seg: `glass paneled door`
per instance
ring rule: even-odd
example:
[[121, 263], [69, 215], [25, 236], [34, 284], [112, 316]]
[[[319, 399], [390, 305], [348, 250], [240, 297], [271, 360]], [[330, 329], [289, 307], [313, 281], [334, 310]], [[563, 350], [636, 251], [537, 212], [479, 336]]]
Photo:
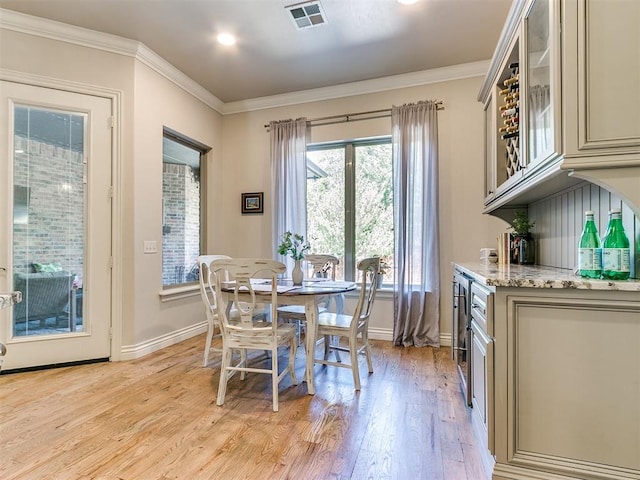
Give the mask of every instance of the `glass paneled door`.
[[2, 81], [0, 128], [2, 144], [10, 146], [1, 153], [2, 189], [9, 194], [2, 196], [1, 205], [2, 224], [6, 229], [0, 240], [0, 266], [4, 267], [4, 277], [0, 277], [0, 291], [22, 291], [23, 301], [1, 314], [0, 340], [8, 346], [2, 369], [6, 370], [110, 357], [111, 289], [110, 285], [111, 231], [111, 99]]

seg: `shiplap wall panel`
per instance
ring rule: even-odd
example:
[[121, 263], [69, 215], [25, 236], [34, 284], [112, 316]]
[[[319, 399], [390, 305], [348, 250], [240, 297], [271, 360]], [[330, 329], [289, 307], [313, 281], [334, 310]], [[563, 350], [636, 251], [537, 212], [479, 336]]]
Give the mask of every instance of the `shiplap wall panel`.
[[578, 244], [584, 221], [584, 211], [593, 210], [600, 238], [604, 236], [608, 222], [608, 213], [611, 208], [621, 208], [624, 228], [631, 243], [631, 255], [632, 275], [636, 278], [640, 278], [640, 221], [619, 197], [596, 185], [586, 182], [529, 205], [529, 219], [536, 222], [533, 232], [537, 240], [537, 263], [542, 265], [576, 270], [578, 258]]

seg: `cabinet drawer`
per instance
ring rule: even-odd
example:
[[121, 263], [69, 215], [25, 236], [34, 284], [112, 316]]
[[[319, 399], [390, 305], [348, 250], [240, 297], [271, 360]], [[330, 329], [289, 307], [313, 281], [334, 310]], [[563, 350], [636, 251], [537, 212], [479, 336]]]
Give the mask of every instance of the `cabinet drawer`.
[[493, 320], [493, 293], [480, 284], [474, 282], [471, 287], [471, 318], [476, 321], [478, 325], [487, 335], [491, 337], [494, 335]]

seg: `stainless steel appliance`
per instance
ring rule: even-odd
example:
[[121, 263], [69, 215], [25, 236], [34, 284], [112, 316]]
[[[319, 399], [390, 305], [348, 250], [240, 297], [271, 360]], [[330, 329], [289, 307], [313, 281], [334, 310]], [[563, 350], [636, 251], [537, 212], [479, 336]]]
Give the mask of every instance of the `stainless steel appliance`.
[[472, 405], [471, 388], [471, 331], [471, 286], [473, 279], [460, 271], [454, 269], [453, 286], [452, 333], [452, 357], [456, 363], [461, 380], [461, 388], [464, 394], [466, 402], [470, 407]]

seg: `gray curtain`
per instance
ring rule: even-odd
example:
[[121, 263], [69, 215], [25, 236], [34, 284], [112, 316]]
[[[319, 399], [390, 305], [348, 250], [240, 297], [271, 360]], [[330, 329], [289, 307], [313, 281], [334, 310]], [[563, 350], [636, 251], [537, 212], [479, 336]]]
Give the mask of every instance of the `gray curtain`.
[[396, 270], [394, 304], [394, 345], [412, 346], [439, 346], [439, 315], [440, 279], [438, 229], [438, 150], [437, 109], [435, 102], [425, 101], [392, 108], [392, 126], [394, 189], [395, 260]]
[[272, 189], [272, 234], [273, 258], [278, 259], [287, 265], [287, 272], [291, 272], [294, 264], [292, 258], [279, 255], [277, 250], [282, 234], [286, 231], [301, 234], [306, 238], [306, 152], [308, 127], [306, 118], [300, 118], [295, 120], [271, 121], [270, 126]]

